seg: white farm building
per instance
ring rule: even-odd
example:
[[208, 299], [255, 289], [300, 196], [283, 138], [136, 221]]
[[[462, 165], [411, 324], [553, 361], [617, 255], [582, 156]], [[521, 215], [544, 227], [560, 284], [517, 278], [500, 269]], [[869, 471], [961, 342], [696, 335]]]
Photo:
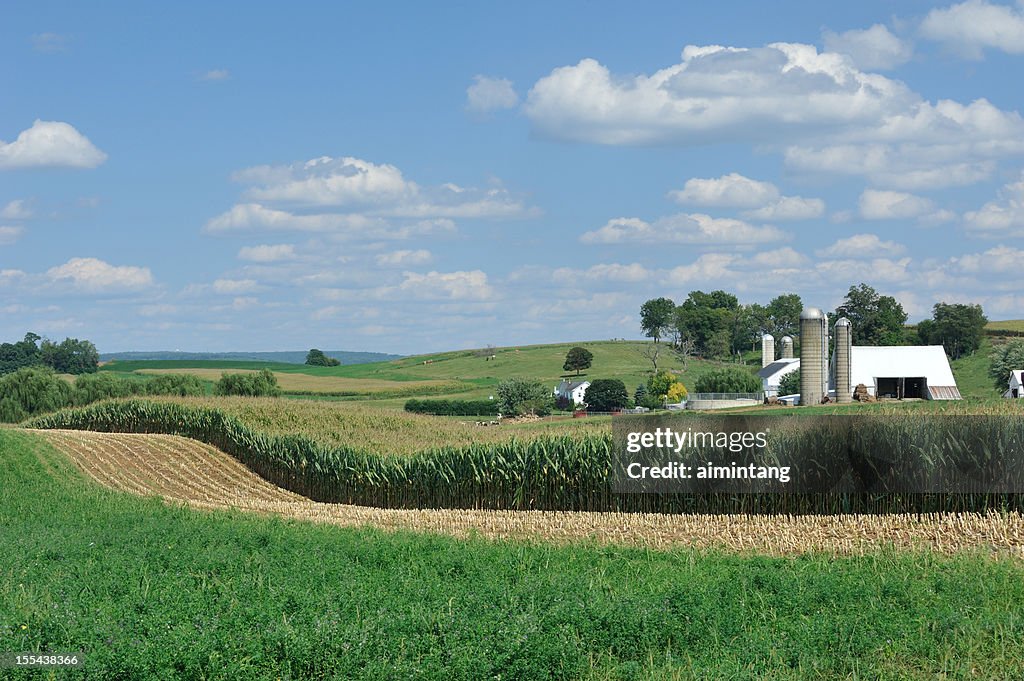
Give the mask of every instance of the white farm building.
[[576, 405], [583, 405], [585, 393], [591, 384], [590, 381], [572, 381], [563, 379], [559, 385], [555, 387], [553, 393], [556, 399], [561, 398], [567, 400], [571, 399]]
[[1006, 398], [1017, 399], [1024, 398], [1024, 370], [1014, 370], [1011, 373], [1008, 383], [1008, 389], [1004, 392], [1003, 397]]
[[758, 372], [758, 376], [761, 380], [762, 384], [762, 391], [766, 397], [778, 397], [780, 384], [783, 378], [788, 374], [799, 369], [800, 359], [788, 358], [774, 361], [766, 365]]
[[853, 346], [851, 350], [850, 367], [850, 384], [848, 388], [851, 392], [859, 384], [865, 384], [869, 393], [877, 397], [916, 398], [939, 400], [961, 399], [948, 359], [942, 346]]

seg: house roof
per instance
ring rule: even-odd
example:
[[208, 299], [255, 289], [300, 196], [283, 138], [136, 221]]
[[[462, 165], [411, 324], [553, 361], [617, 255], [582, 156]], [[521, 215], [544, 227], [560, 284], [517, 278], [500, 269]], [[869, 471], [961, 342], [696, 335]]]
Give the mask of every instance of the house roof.
[[869, 386], [874, 384], [876, 378], [908, 377], [925, 377], [929, 386], [943, 386], [956, 387], [956, 383], [944, 350], [942, 346], [852, 346], [851, 351], [850, 366], [852, 387], [862, 383]]
[[563, 379], [557, 388], [561, 392], [570, 392], [581, 386], [589, 386], [591, 382], [586, 380], [578, 381], [572, 381], [565, 379]]
[[[767, 365], [758, 371], [757, 375], [763, 379], [770, 379], [778, 375], [785, 374], [799, 367], [799, 358], [787, 359], [778, 360]], [[791, 368], [789, 365], [795, 364], [798, 366]]]
[[1024, 370], [1012, 370], [1011, 372], [1010, 381], [1016, 379], [1017, 384], [1024, 385]]

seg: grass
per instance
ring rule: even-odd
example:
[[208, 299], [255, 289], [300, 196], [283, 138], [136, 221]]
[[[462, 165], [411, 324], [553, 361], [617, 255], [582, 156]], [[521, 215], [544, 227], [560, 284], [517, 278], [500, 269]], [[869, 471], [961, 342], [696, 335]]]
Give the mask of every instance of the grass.
[[1006, 320], [1002, 321], [991, 321], [986, 325], [986, 329], [1014, 331], [1019, 332], [1024, 332], [1024, 320]]
[[[577, 544], [559, 547], [542, 542], [459, 540], [429, 535], [334, 528], [228, 512], [199, 512], [103, 490], [82, 479], [59, 454], [35, 435], [0, 429], [0, 530], [0, 641], [7, 652], [84, 651], [90, 678], [310, 679], [315, 678], [521, 679], [756, 678], [1016, 679], [1024, 675], [1024, 566], [1020, 561], [969, 554], [900, 553], [882, 550], [863, 557], [839, 558], [823, 555], [777, 558], [686, 549], [659, 551]], [[9, 672], [12, 678], [37, 678], [37, 672]]]
[[[441, 390], [452, 391], [463, 387], [458, 382], [438, 380], [402, 381], [379, 379], [356, 379], [338, 376], [324, 376], [293, 372], [285, 373], [274, 371], [281, 390], [292, 393], [316, 393], [361, 395], [378, 393], [425, 394], [432, 394]], [[189, 374], [194, 375], [205, 381], [216, 382], [226, 370], [217, 368], [169, 368], [138, 369], [134, 373], [148, 375], [175, 374]], [[254, 374], [256, 370], [242, 369], [235, 372]]]

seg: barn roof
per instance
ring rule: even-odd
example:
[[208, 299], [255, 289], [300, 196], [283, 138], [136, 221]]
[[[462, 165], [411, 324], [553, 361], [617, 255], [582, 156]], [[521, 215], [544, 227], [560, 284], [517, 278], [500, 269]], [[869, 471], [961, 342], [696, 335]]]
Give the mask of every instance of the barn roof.
[[876, 378], [909, 377], [926, 377], [928, 386], [944, 386], [955, 387], [956, 383], [944, 350], [942, 346], [852, 346], [851, 351], [851, 386], [863, 383], [869, 386], [874, 384]]
[[798, 364], [800, 360], [797, 357], [792, 359], [788, 359], [778, 360], [767, 365], [758, 371], [757, 375], [763, 379], [770, 379], [781, 373], [788, 373], [788, 371], [784, 371], [792, 364], [796, 363]]

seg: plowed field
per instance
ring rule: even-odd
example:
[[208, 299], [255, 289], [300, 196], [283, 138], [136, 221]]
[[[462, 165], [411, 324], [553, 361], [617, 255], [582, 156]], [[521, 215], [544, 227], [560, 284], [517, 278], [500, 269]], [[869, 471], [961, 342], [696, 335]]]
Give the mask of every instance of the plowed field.
[[733, 516], [442, 510], [398, 510], [316, 503], [266, 482], [229, 456], [208, 445], [177, 436], [97, 433], [84, 431], [36, 431], [62, 451], [91, 478], [105, 487], [140, 495], [153, 495], [199, 508], [234, 508], [344, 526], [374, 526], [391, 530], [415, 530], [463, 536], [476, 535], [495, 538], [532, 538], [565, 541], [589, 539], [604, 543], [653, 547], [683, 545], [776, 555], [817, 551], [839, 554], [859, 554], [884, 548], [931, 548], [946, 554], [972, 548], [1024, 557], [1024, 517], [1020, 514], [959, 514], [864, 516]]

